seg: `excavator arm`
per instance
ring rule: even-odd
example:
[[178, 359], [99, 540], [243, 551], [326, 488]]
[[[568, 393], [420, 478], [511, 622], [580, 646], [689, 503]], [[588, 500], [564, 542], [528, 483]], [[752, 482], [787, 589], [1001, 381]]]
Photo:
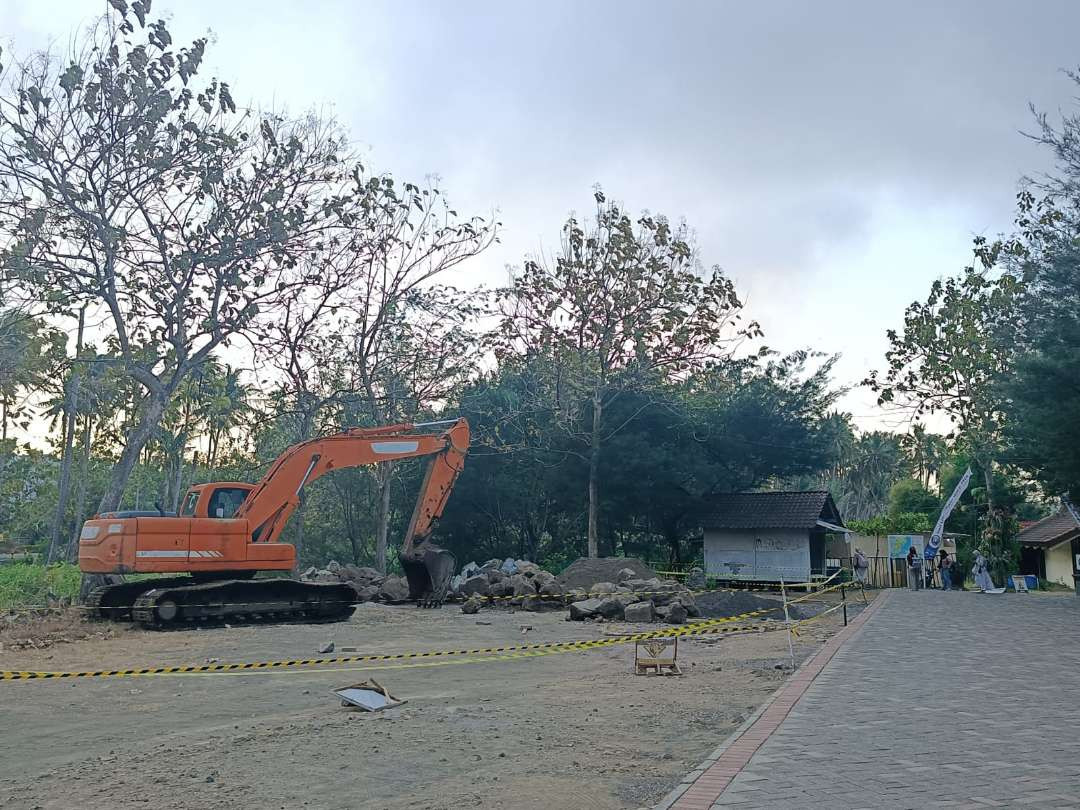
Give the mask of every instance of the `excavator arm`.
[[[465, 418], [451, 421], [421, 424], [404, 424], [368, 429], [355, 429], [294, 445], [280, 456], [246, 498], [234, 517], [247, 519], [254, 543], [276, 542], [299, 502], [305, 486], [333, 470], [417, 457], [431, 457], [399, 556], [410, 585], [410, 596], [423, 604], [438, 604], [444, 599], [456, 562], [450, 553], [435, 547], [428, 541], [434, 523], [441, 515], [454, 484], [463, 467], [469, 444], [469, 427]], [[440, 433], [414, 433], [417, 429], [450, 425]]]

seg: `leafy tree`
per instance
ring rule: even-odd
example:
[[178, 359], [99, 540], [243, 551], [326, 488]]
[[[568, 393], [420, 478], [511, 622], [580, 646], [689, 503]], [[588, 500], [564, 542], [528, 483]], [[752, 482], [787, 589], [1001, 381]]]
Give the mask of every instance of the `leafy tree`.
[[890, 489], [888, 511], [890, 515], [906, 513], [915, 513], [929, 515], [936, 513], [940, 502], [938, 496], [929, 490], [918, 480], [907, 478], [895, 482]]
[[271, 316], [284, 291], [308, 283], [299, 257], [311, 249], [347, 243], [359, 179], [332, 125], [313, 116], [298, 121], [237, 111], [229, 86], [216, 80], [194, 87], [208, 41], [203, 37], [178, 50], [164, 22], [148, 20], [149, 3], [115, 1], [112, 19], [78, 39], [66, 65], [43, 53], [7, 67], [0, 95], [0, 227], [10, 238], [0, 255], [0, 266], [62, 315], [82, 306], [109, 319], [123, 369], [141, 389], [140, 401], [100, 505], [102, 511], [116, 507], [141, 452], [185, 379], [219, 348]]
[[1009, 371], [1015, 336], [1015, 312], [1023, 284], [1008, 272], [995, 278], [970, 266], [959, 276], [933, 282], [927, 301], [912, 303], [905, 312], [903, 332], [888, 330], [890, 348], [885, 355], [889, 367], [882, 378], [875, 370], [864, 383], [877, 392], [879, 405], [894, 403], [911, 408], [916, 416], [943, 411], [956, 426], [965, 443], [981, 462], [989, 491], [993, 462], [1000, 452], [1003, 411], [997, 380]]
[[511, 286], [501, 292], [502, 318], [495, 345], [500, 362], [523, 357], [545, 372], [533, 406], [557, 414], [557, 424], [579, 449], [574, 451], [587, 468], [587, 540], [589, 556], [597, 556], [601, 453], [606, 443], [629, 423], [610, 418], [610, 406], [627, 391], [644, 391], [658, 379], [675, 380], [729, 358], [740, 339], [760, 335], [757, 324], [739, 325], [742, 306], [732, 282], [715, 266], [705, 279], [700, 274], [687, 226], [674, 226], [664, 217], [644, 214], [635, 223], [619, 204], [610, 203], [599, 189], [595, 194], [595, 221], [589, 225], [572, 216], [564, 227], [561, 249], [553, 263], [530, 259], [514, 277]]
[[1007, 431], [1011, 459], [1032, 474], [1051, 493], [1080, 493], [1080, 248], [1070, 246], [1062, 250], [1033, 276], [1023, 300], [1024, 336], [1012, 375], [1003, 380], [999, 389], [1006, 400], [1010, 418]]

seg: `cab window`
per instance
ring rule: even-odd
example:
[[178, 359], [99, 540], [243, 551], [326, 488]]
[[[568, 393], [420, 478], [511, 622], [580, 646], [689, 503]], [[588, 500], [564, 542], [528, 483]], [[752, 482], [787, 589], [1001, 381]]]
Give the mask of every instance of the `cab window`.
[[234, 488], [222, 487], [214, 490], [208, 505], [208, 515], [212, 518], [232, 518], [248, 494], [248, 490], [243, 488]]
[[187, 495], [180, 512], [180, 516], [194, 516], [198, 500], [198, 492], [192, 492]]

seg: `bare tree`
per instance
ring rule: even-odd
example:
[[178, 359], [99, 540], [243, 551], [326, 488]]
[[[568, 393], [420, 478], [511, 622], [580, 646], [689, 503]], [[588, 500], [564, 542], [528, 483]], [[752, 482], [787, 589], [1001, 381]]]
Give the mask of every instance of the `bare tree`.
[[123, 369], [142, 389], [138, 408], [98, 510], [116, 509], [136, 461], [182, 382], [220, 347], [272, 316], [285, 291], [309, 283], [299, 257], [347, 238], [351, 204], [357, 197], [357, 177], [333, 124], [313, 116], [301, 120], [237, 111], [228, 86], [213, 79], [198, 90], [190, 86], [201, 65], [207, 41], [200, 38], [185, 48], [175, 48], [164, 21], [148, 22], [149, 2], [112, 1], [115, 12], [78, 39], [66, 65], [43, 53], [8, 67], [0, 93], [0, 233], [5, 238], [0, 265], [64, 314], [81, 305], [108, 317]]

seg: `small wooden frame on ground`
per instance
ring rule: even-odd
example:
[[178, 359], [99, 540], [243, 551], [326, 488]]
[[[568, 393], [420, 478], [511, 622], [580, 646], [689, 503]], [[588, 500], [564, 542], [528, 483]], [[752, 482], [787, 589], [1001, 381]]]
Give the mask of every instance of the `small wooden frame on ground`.
[[681, 675], [682, 673], [677, 662], [678, 638], [655, 638], [636, 642], [635, 649], [635, 674], [640, 675], [652, 673], [662, 675]]

